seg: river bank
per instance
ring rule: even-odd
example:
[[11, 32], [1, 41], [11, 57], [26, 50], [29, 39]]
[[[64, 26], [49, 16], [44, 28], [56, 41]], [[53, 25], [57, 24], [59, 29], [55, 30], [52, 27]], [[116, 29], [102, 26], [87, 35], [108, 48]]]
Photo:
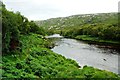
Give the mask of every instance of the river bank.
[[118, 41], [109, 40], [101, 39], [98, 37], [93, 37], [89, 35], [80, 35], [73, 37], [65, 36], [65, 38], [69, 38], [78, 40], [87, 42], [89, 44], [93, 44], [102, 45], [100, 46], [98, 47], [108, 48], [115, 49], [120, 52], [120, 42]]
[[2, 78], [116, 78], [120, 77], [116, 74], [115, 73], [104, 70], [101, 70], [96, 68], [85, 66], [82, 68], [81, 69], [77, 62], [71, 59], [66, 58], [63, 56], [54, 52], [47, 48], [46, 47], [47, 43], [48, 43], [46, 39], [44, 39], [41, 35], [35, 34], [31, 34], [29, 35], [21, 35], [21, 40], [22, 44], [23, 44], [21, 48], [22, 48], [22, 52], [15, 52], [17, 51], [10, 53], [13, 55], [4, 55], [2, 59], [3, 61], [1, 65], [2, 65]]
[[115, 45], [120, 45], [120, 42], [118, 41], [109, 40], [101, 39], [98, 37], [94, 37], [87, 35], [79, 35], [75, 37], [75, 39], [80, 40], [91, 42], [95, 43], [93, 42], [98, 43], [110, 44]]
[[[90, 41], [90, 42], [82, 40], [78, 39], [80, 40], [78, 40], [67, 38], [62, 37], [64, 36], [59, 37], [61, 36], [57, 34], [57, 37], [56, 35], [52, 35], [51, 34], [50, 39], [54, 39], [53, 43], [54, 41], [55, 43], [55, 47], [52, 48], [53, 51], [57, 53], [61, 54], [66, 57], [69, 58], [71, 58], [75, 60], [81, 65], [82, 62], [82, 66], [87, 65], [93, 66], [104, 70], [104, 69], [107, 70], [114, 71], [112, 72], [118, 73], [118, 57], [120, 53], [119, 51], [119, 47], [118, 47], [115, 45], [110, 44], [106, 43], [107, 44], [102, 43], [98, 43]], [[89, 39], [94, 39], [92, 38], [90, 37]], [[111, 65], [109, 64], [113, 63], [113, 65]], [[84, 34], [85, 38], [87, 37]], [[95, 40], [96, 38], [94, 37]], [[90, 56], [87, 56], [88, 55]], [[82, 57], [83, 56], [85, 57]], [[86, 58], [88, 59], [85, 59]], [[87, 61], [84, 61], [85, 60]]]

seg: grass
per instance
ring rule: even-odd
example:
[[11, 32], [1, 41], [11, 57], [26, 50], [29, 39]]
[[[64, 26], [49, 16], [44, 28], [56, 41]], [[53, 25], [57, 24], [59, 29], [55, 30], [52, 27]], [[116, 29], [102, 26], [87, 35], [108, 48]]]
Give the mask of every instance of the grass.
[[109, 72], [104, 70], [100, 70], [92, 67], [86, 66], [84, 66], [82, 70], [80, 67], [74, 60], [68, 59], [61, 55], [55, 53], [50, 50], [51, 49], [46, 48], [46, 46], [49, 42], [40, 35], [34, 34], [30, 34], [32, 35], [21, 35], [21, 43], [23, 44], [22, 47], [22, 52], [19, 52], [15, 51], [7, 55], [4, 55], [2, 59], [4, 61], [0, 65], [2, 67], [2, 71], [1, 69], [0, 72], [2, 72], [2, 77], [3, 79], [10, 78], [120, 78], [118, 75], [112, 72]]
[[76, 39], [86, 41], [99, 43], [103, 43], [114, 44], [119, 45], [120, 43], [119, 41], [107, 40], [101, 39], [97, 37], [93, 37], [88, 35], [79, 35], [74, 38]]

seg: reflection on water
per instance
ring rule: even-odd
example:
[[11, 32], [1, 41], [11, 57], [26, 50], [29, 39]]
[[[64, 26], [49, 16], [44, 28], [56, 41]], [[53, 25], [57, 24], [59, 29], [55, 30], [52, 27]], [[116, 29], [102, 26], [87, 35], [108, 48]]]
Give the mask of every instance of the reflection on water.
[[53, 51], [62, 55], [68, 58], [70, 58], [76, 60], [79, 64], [80, 65], [82, 66], [87, 65], [95, 67], [101, 69], [108, 70], [113, 72], [118, 73], [118, 55], [119, 55], [117, 51], [112, 49], [104, 48], [99, 48], [99, 46], [97, 45], [90, 45], [81, 41], [79, 41], [72, 39], [68, 39], [62, 38], [64, 39], [60, 39], [55, 42], [56, 46], [52, 49]]

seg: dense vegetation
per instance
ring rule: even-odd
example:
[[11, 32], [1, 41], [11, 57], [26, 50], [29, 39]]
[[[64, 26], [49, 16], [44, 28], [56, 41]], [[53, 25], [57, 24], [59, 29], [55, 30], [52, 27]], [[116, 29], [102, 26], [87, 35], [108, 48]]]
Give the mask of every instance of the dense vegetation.
[[46, 48], [45, 47], [46, 42], [42, 39], [42, 35], [35, 34], [32, 34], [28, 35], [21, 35], [20, 41], [21, 40], [23, 45], [22, 46], [22, 50], [24, 50], [20, 53], [15, 53], [11, 55], [9, 55], [3, 56], [3, 62], [2, 66], [3, 68], [2, 73], [3, 71], [2, 76], [4, 78], [118, 78], [118, 75], [114, 74], [114, 73], [97, 69], [96, 69], [92, 67], [84, 66], [84, 68], [83, 69], [79, 69], [80, 67], [75, 61], [70, 59], [66, 59], [66, 58], [62, 56], [57, 54]]
[[[66, 37], [74, 38], [79, 39], [80, 39], [84, 40], [88, 38], [88, 36], [90, 37], [94, 37], [92, 38], [96, 40], [95, 41], [101, 42], [98, 40], [104, 40], [102, 41], [109, 40], [106, 42], [110, 43], [109, 42], [113, 41], [113, 43], [115, 43], [120, 44], [120, 27], [118, 25], [118, 13], [101, 13], [99, 14], [91, 14], [79, 15], [75, 15], [67, 17], [55, 18], [42, 21], [36, 21], [36, 25], [37, 24], [41, 26], [45, 27], [45, 29], [47, 29], [52, 33], [58, 33]], [[79, 37], [83, 35], [86, 35], [86, 38], [82, 39], [84, 38], [82, 37], [83, 38]], [[95, 37], [97, 38], [94, 38]]]
[[116, 74], [108, 71], [96, 69], [96, 68], [85, 66], [84, 67], [80, 69], [80, 67], [75, 61], [70, 59], [66, 59], [66, 58], [53, 52], [49, 49], [48, 48], [50, 44], [50, 42], [43, 36], [47, 34], [46, 32], [43, 28], [39, 27], [32, 21], [30, 21], [25, 17], [18, 12], [16, 13], [9, 11], [5, 8], [5, 5], [2, 5], [2, 8], [0, 8], [3, 14], [2, 15], [2, 40], [3, 42], [2, 47], [2, 51], [3, 55], [2, 58], [2, 62], [0, 62], [0, 67], [3, 69], [0, 69], [0, 73], [3, 75], [1, 76], [3, 79], [12, 78], [119, 78], [119, 75]]
[[2, 13], [2, 42], [3, 40], [2, 45], [3, 54], [7, 53], [13, 50], [13, 51], [17, 49], [20, 49], [21, 44], [19, 38], [20, 40], [20, 34], [29, 34], [30, 32], [34, 33], [38, 33], [43, 35], [45, 34], [43, 29], [39, 27], [32, 21], [28, 21], [28, 19], [20, 14], [19, 12], [14, 13], [10, 11], [7, 11], [4, 4], [3, 6], [2, 4], [2, 9], [1, 7]]

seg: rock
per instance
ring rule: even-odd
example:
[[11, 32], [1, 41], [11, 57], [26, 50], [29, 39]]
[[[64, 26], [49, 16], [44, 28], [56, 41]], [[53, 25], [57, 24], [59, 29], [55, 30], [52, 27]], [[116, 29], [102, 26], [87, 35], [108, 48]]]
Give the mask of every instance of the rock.
[[105, 61], [106, 61], [106, 59], [102, 59]]

